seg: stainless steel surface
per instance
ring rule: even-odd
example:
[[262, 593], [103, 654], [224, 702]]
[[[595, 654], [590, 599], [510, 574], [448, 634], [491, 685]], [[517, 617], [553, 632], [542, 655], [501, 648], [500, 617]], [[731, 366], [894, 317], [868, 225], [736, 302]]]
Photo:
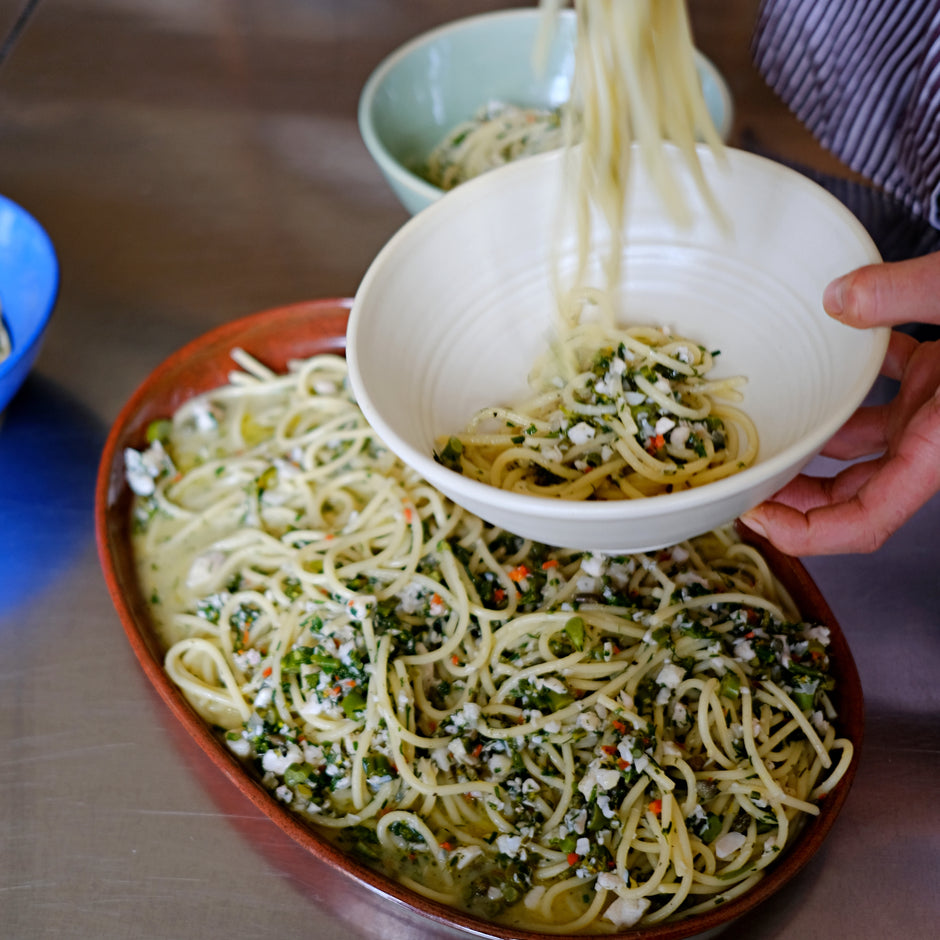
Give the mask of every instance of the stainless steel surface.
[[[37, 369], [0, 423], [0, 936], [13, 938], [424, 937], [452, 935], [312, 862], [225, 781], [171, 721], [132, 656], [100, 575], [92, 531], [92, 479], [106, 430], [137, 384], [170, 352], [218, 322], [300, 299], [352, 294], [373, 255], [406, 218], [367, 156], [354, 123], [357, 94], [370, 69], [399, 42], [437, 22], [506, 3], [360, 0], [0, 0], [0, 49], [0, 191], [27, 207], [48, 228], [61, 258], [62, 284], [58, 306]], [[940, 865], [940, 588], [935, 570], [940, 501], [936, 500], [874, 556], [819, 559], [808, 564], [853, 645], [867, 697], [868, 732], [855, 789], [822, 854], [782, 894], [724, 935], [751, 938], [933, 938], [940, 916], [937, 882]], [[700, 44], [728, 75], [737, 99], [739, 135], [820, 168], [833, 168], [765, 91], [747, 63], [746, 43], [757, 0], [692, 3]]]

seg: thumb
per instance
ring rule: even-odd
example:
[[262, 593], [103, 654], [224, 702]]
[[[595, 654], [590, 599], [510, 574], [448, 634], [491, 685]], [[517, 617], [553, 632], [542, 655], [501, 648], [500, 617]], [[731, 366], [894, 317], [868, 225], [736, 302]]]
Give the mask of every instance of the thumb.
[[831, 282], [824, 291], [823, 304], [827, 313], [834, 318], [851, 326], [862, 328], [916, 322], [940, 324], [940, 251], [917, 258], [893, 263], [872, 264], [855, 270]]

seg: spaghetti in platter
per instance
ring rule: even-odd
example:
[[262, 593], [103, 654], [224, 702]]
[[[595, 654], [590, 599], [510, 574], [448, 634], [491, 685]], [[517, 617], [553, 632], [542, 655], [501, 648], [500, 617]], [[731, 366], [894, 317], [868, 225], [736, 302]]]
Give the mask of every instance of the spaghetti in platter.
[[760, 555], [725, 529], [652, 555], [602, 556], [528, 542], [487, 525], [443, 498], [395, 458], [375, 436], [349, 395], [344, 360], [328, 355], [297, 363], [279, 376], [237, 349], [230, 384], [191, 400], [148, 430], [149, 446], [124, 453], [128, 481], [134, 492], [135, 547], [139, 576], [165, 644], [167, 675], [279, 800], [348, 852], [384, 870], [417, 892], [491, 920], [548, 933], [602, 932], [671, 920], [708, 910], [750, 889], [848, 769], [853, 746], [835, 732], [825, 628], [802, 622]]

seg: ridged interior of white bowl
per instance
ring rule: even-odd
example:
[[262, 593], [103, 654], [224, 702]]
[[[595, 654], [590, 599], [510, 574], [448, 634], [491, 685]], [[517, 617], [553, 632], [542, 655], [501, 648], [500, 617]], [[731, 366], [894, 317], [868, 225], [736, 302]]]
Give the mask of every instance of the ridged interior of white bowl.
[[[879, 257], [862, 226], [827, 192], [791, 170], [741, 151], [730, 151], [724, 167], [702, 152], [709, 178], [726, 216], [726, 226], [705, 212], [693, 190], [686, 194], [696, 211], [694, 225], [679, 229], [663, 212], [639, 165], [629, 216], [622, 314], [629, 322], [665, 325], [720, 352], [720, 372], [748, 378], [743, 406], [757, 423], [762, 447], [755, 468], [702, 489], [649, 500], [615, 503], [569, 504], [505, 494], [445, 471], [430, 458], [437, 437], [460, 429], [478, 407], [518, 400], [535, 357], [544, 350], [552, 323], [551, 252], [558, 225], [564, 155], [551, 154], [500, 170], [462, 186], [405, 226], [381, 252], [362, 283], [353, 308], [348, 341], [354, 389], [367, 416], [391, 447], [447, 494], [487, 518], [520, 533], [585, 547], [638, 550], [691, 535], [730, 519], [769, 495], [813, 456], [863, 398], [878, 370], [887, 339], [884, 331], [856, 331], [831, 320], [821, 309], [822, 290], [831, 278]], [[571, 268], [574, 238], [562, 227], [561, 266]], [[630, 533], [611, 536], [611, 522], [629, 523]]]

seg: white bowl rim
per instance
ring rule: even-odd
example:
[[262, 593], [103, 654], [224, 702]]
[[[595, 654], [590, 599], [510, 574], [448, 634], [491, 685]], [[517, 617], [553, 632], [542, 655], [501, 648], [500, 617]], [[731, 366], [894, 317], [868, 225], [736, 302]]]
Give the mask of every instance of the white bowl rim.
[[[354, 297], [347, 329], [346, 351], [351, 383], [360, 408], [380, 438], [408, 465], [430, 482], [445, 473], [450, 497], [459, 504], [464, 502], [491, 507], [503, 514], [547, 516], [546, 507], [551, 506], [551, 516], [560, 521], [582, 520], [593, 523], [624, 522], [645, 519], [658, 510], [674, 515], [748, 491], [755, 490], [792, 468], [794, 476], [826, 443], [862, 403], [880, 371], [890, 336], [890, 328], [880, 327], [866, 330], [873, 338], [868, 359], [858, 367], [853, 395], [845, 395], [841, 405], [815, 426], [814, 430], [770, 457], [734, 474], [697, 488], [635, 500], [571, 501], [505, 491], [469, 478], [443, 466], [429, 454], [414, 447], [390, 427], [365, 391], [358, 355], [358, 342], [362, 332], [361, 313], [362, 301], [390, 255], [394, 254], [415, 228], [432, 224], [438, 213], [459, 210], [461, 200], [472, 203], [480, 198], [479, 190], [498, 185], [509, 186], [513, 176], [531, 172], [532, 162], [558, 159], [558, 152], [549, 152], [503, 166], [464, 183], [410, 219], [392, 236], [370, 265]], [[881, 260], [880, 252], [865, 227], [852, 212], [824, 187], [799, 172], [769, 158], [736, 148], [726, 147], [727, 160], [759, 163], [770, 176], [796, 184], [841, 217], [849, 230], [853, 231], [872, 264]]]
[[[371, 116], [371, 111], [376, 94], [389, 73], [402, 61], [416, 50], [452, 32], [456, 32], [474, 23], [514, 19], [531, 19], [541, 15], [538, 8], [511, 8], [470, 15], [437, 26], [412, 38], [387, 55], [375, 68], [364, 85], [359, 99], [357, 116], [360, 132], [367, 149], [374, 155], [380, 154], [383, 159], [383, 168], [400, 183], [412, 188], [415, 194], [429, 202], [436, 201], [447, 192], [431, 183], [406, 167], [390, 152], [378, 134]], [[713, 62], [696, 48], [694, 52], [697, 66], [709, 75], [718, 91], [722, 104], [722, 120], [717, 130], [722, 140], [728, 141], [734, 121], [734, 103], [727, 81]], [[575, 15], [573, 10], [563, 9], [558, 11], [562, 17], [571, 18]]]

